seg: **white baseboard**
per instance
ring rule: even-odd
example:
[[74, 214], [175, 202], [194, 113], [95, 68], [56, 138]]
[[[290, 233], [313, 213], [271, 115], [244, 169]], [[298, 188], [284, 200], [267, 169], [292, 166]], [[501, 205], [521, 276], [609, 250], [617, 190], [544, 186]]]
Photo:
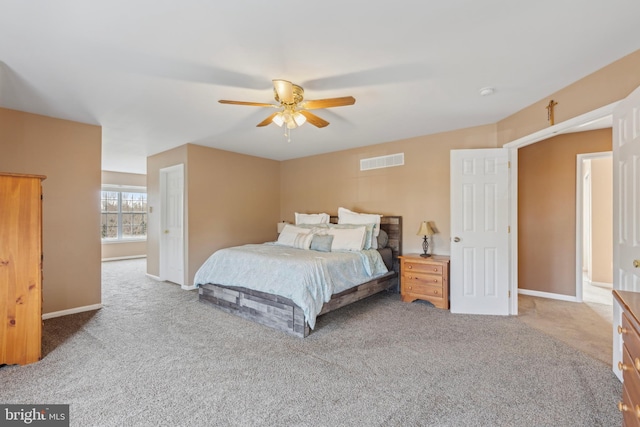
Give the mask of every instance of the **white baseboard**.
[[560, 294], [544, 292], [532, 290], [522, 289], [518, 289], [518, 294], [538, 297], [565, 301], [574, 302], [579, 302], [576, 296], [572, 296]]
[[122, 260], [137, 259], [141, 258], [145, 258], [148, 256], [144, 255], [139, 255], [137, 256], [128, 256], [118, 257], [106, 258], [102, 258], [101, 262], [115, 261]]
[[612, 289], [612, 283], [598, 282], [592, 281], [588, 283], [594, 286], [607, 289]]
[[100, 303], [101, 304], [95, 304], [87, 306], [78, 307], [70, 309], [53, 312], [43, 314], [42, 317], [43, 320], [79, 313], [88, 311], [99, 310], [104, 306]]
[[[159, 276], [152, 275], [148, 273], [145, 273], [146, 277], [153, 279], [153, 280], [162, 282], [166, 280], [162, 280]], [[181, 285], [181, 289], [186, 290], [194, 290], [198, 288], [195, 286], [196, 285], [192, 286]]]

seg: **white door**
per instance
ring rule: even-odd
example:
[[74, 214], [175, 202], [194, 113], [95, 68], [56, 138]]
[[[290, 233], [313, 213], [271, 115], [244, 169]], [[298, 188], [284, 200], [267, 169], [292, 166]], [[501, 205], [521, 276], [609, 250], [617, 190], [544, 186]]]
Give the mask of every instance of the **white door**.
[[161, 216], [160, 259], [160, 278], [184, 286], [184, 267], [185, 263], [184, 250], [183, 210], [184, 204], [184, 166], [181, 164], [160, 170]]
[[[613, 288], [617, 289], [640, 292], [640, 268], [634, 267], [634, 260], [640, 260], [640, 86], [616, 107], [613, 113], [613, 249]], [[621, 337], [617, 332], [617, 326], [621, 324], [621, 310], [618, 304], [614, 302], [613, 331], [613, 370], [622, 382], [622, 374], [617, 367], [617, 363], [622, 360], [622, 342]]]
[[508, 315], [510, 299], [509, 288], [509, 199], [508, 186], [509, 172], [508, 149], [495, 149], [451, 150], [451, 223], [450, 306], [451, 312], [477, 314]]

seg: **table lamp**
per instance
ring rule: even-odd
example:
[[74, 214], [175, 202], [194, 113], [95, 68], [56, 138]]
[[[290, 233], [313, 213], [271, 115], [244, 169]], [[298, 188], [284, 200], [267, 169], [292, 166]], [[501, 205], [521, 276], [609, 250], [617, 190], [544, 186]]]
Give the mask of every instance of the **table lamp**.
[[429, 257], [431, 256], [428, 252], [429, 243], [428, 238], [434, 234], [434, 232], [431, 226], [427, 221], [423, 221], [421, 224], [419, 229], [417, 233], [418, 236], [424, 236], [423, 243], [423, 254], [420, 254], [421, 257]]

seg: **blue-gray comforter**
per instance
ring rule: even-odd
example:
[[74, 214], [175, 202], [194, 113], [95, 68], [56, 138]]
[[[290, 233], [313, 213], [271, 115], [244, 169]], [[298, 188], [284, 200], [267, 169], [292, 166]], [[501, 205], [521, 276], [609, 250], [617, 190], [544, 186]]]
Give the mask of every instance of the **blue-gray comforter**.
[[388, 271], [378, 251], [374, 250], [365, 250], [357, 252], [322, 252], [311, 250], [304, 250], [270, 243], [246, 245], [222, 249], [212, 254], [196, 273], [194, 280], [195, 286], [210, 283], [226, 286], [238, 286], [278, 295], [288, 298], [301, 308], [310, 327], [314, 328], [317, 314], [321, 311], [323, 304], [329, 301], [332, 294], [340, 292], [368, 281]]

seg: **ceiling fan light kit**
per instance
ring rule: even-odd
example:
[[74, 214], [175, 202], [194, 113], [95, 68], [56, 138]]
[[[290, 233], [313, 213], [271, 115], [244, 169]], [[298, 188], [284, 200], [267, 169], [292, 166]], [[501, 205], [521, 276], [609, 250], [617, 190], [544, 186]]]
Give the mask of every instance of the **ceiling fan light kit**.
[[286, 80], [273, 79], [274, 91], [274, 99], [279, 105], [264, 103], [240, 101], [223, 100], [219, 100], [220, 103], [227, 104], [253, 106], [275, 108], [279, 108], [282, 110], [272, 114], [256, 126], [261, 127], [274, 123], [280, 127], [285, 126], [285, 136], [290, 142], [290, 135], [289, 130], [300, 126], [307, 122], [319, 128], [328, 126], [329, 122], [312, 113], [307, 110], [316, 109], [321, 109], [342, 106], [353, 105], [355, 102], [355, 98], [351, 96], [304, 101], [304, 89], [300, 86], [292, 83]]

